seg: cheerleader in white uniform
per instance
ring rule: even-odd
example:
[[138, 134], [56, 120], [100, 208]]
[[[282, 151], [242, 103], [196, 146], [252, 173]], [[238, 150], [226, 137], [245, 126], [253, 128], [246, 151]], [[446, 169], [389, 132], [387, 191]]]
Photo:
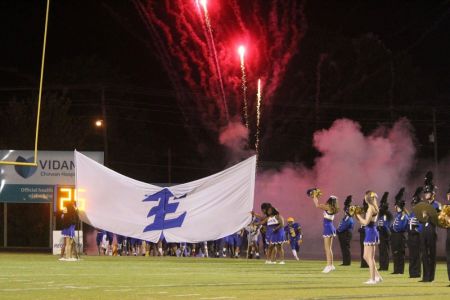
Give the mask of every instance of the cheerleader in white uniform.
[[318, 198], [319, 195], [313, 192], [312, 197], [315, 204], [316, 208], [323, 210], [323, 230], [324, 248], [326, 256], [327, 264], [322, 273], [328, 273], [336, 269], [333, 263], [333, 253], [332, 249], [333, 239], [336, 235], [336, 230], [333, 224], [334, 216], [338, 212], [337, 197], [331, 195], [325, 204], [320, 204]]

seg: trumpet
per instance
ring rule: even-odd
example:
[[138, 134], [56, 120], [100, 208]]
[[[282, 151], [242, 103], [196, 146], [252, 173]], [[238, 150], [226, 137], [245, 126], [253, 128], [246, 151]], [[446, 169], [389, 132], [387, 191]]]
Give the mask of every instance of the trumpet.
[[442, 209], [438, 216], [438, 226], [442, 228], [450, 228], [450, 205], [443, 205]]
[[359, 215], [364, 214], [364, 208], [360, 206], [350, 206], [348, 210], [348, 214], [351, 216]]
[[322, 195], [322, 191], [318, 188], [312, 188], [308, 190], [307, 191], [307, 195], [312, 198], [317, 197], [317, 198], [321, 196]]

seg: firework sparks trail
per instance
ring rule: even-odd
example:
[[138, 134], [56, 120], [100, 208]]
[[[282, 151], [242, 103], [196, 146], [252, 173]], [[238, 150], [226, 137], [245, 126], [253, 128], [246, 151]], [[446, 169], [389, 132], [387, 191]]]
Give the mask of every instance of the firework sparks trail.
[[249, 128], [248, 110], [247, 91], [247, 80], [245, 66], [245, 47], [241, 45], [240, 47], [239, 45], [238, 51], [240, 59], [241, 77], [241, 84], [243, 101], [243, 105], [244, 119], [246, 127]]
[[259, 77], [257, 84], [257, 92], [256, 111], [256, 117], [257, 117], [256, 121], [256, 125], [255, 144], [255, 149], [257, 157], [257, 160], [259, 157], [259, 145], [260, 141], [259, 137], [260, 133], [260, 129], [261, 111], [261, 102], [262, 98], [261, 91], [261, 80]]
[[[236, 48], [239, 44], [246, 45], [247, 56], [244, 63], [245, 82], [254, 82], [260, 77], [264, 87], [264, 102], [259, 103], [268, 115], [276, 91], [283, 79], [290, 61], [299, 49], [299, 44], [307, 29], [306, 17], [303, 12], [305, 0], [238, 1], [236, 0], [207, 2], [206, 0], [134, 0], [142, 19], [151, 32], [150, 36], [157, 47], [159, 56], [168, 74], [176, 85], [179, 95], [185, 95], [184, 99], [179, 99], [183, 107], [193, 106], [195, 117], [209, 128], [216, 131], [228, 122], [228, 116], [241, 115], [244, 104], [242, 77], [236, 70]], [[255, 87], [246, 85], [247, 115], [251, 113], [250, 108], [254, 109], [253, 99], [248, 99], [247, 95], [254, 92]]]
[[219, 83], [220, 90], [226, 117], [229, 122], [229, 117], [228, 106], [226, 98], [222, 75], [220, 66], [217, 54], [212, 27], [207, 8], [207, 0], [200, 0], [199, 3], [203, 8], [204, 15], [204, 19], [208, 32], [207, 36], [209, 36], [209, 42], [211, 50], [215, 65], [217, 76]]

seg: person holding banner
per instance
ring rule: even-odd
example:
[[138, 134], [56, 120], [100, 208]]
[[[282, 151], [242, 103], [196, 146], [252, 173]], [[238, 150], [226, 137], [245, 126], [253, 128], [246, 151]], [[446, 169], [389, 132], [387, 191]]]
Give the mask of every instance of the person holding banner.
[[269, 203], [264, 203], [261, 205], [261, 209], [265, 216], [258, 215], [254, 212], [251, 212], [253, 216], [261, 220], [259, 224], [266, 228], [265, 231], [265, 240], [268, 245], [268, 249], [266, 255], [266, 264], [276, 264], [276, 256], [278, 252], [280, 255], [280, 264], [285, 264], [284, 259], [284, 255], [283, 244], [287, 242], [285, 234], [284, 225], [284, 219], [280, 215], [278, 211]]
[[270, 261], [271, 264], [276, 264], [277, 258], [277, 254], [279, 254], [280, 261], [279, 264], [285, 264], [284, 259], [284, 253], [283, 244], [287, 242], [285, 234], [284, 225], [284, 219], [274, 207], [270, 206], [267, 211], [268, 216], [264, 222], [267, 224], [267, 229], [266, 238], [269, 237], [268, 242], [269, 245]]
[[336, 230], [333, 224], [334, 217], [338, 210], [337, 197], [331, 195], [325, 204], [319, 204], [319, 197], [323, 194], [319, 189], [315, 188], [308, 191], [307, 193], [313, 200], [316, 207], [317, 208], [323, 211], [323, 232], [324, 246], [327, 262], [326, 266], [322, 272], [324, 273], [328, 273], [336, 269], [335, 268], [333, 262], [333, 256], [332, 245], [333, 239], [336, 235]]
[[65, 242], [64, 256], [59, 259], [65, 261], [77, 261], [76, 255], [77, 257], [76, 248], [73, 247], [77, 245], [74, 240], [75, 234], [76, 216], [77, 212], [73, 202], [69, 202], [63, 209], [63, 213], [61, 216], [63, 223], [63, 229], [61, 233], [64, 238]]

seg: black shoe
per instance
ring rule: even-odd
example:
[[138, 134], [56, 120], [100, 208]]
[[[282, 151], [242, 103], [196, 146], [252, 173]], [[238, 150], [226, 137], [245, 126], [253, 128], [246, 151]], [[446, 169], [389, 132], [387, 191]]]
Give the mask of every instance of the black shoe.
[[388, 268], [379, 268], [378, 271], [388, 271]]
[[429, 280], [421, 280], [418, 282], [432, 282]]
[[419, 278], [422, 276], [418, 275], [411, 275], [413, 276], [409, 276], [409, 278]]
[[346, 264], [342, 263], [342, 264], [339, 265], [341, 266], [350, 266], [350, 264]]

